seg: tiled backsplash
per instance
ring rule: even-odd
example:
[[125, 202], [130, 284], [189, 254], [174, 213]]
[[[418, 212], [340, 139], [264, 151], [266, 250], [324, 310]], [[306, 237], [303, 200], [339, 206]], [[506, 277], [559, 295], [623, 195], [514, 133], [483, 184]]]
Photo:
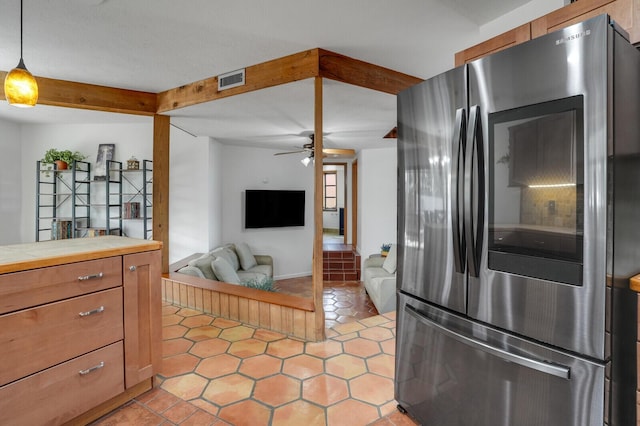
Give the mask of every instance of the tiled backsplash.
[[576, 227], [576, 205], [582, 205], [576, 202], [576, 186], [571, 187], [543, 188], [522, 188], [521, 199], [521, 224], [548, 226], [575, 229]]

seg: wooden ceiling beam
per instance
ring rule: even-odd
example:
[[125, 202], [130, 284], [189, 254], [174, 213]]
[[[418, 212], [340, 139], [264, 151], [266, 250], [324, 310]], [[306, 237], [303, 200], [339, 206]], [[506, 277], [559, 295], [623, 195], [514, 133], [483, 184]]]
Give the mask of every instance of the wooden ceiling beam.
[[192, 105], [275, 86], [318, 76], [318, 49], [313, 49], [251, 66], [245, 68], [245, 85], [218, 91], [218, 77], [212, 77], [184, 85], [158, 94], [158, 114]]
[[[246, 85], [218, 91], [218, 76], [208, 78], [155, 94], [151, 93], [41, 77], [36, 76], [39, 88], [38, 104], [120, 113], [143, 115], [153, 115], [192, 105], [314, 77], [323, 77], [395, 95], [400, 91], [422, 81], [418, 78], [322, 49], [316, 48], [244, 68]], [[4, 89], [0, 84], [0, 97], [4, 100]], [[6, 72], [0, 70], [0, 80], [4, 80]]]
[[350, 157], [355, 156], [355, 150], [353, 149], [328, 148], [327, 148], [323, 148], [322, 152], [325, 157], [328, 156], [332, 156], [334, 157], [339, 156], [343, 156]]
[[422, 79], [379, 66], [322, 49], [319, 49], [319, 69], [321, 77], [327, 78], [362, 87], [391, 94], [396, 95], [401, 91], [423, 81]]
[[[39, 92], [38, 104], [109, 112], [151, 116], [155, 114], [157, 94], [123, 89], [40, 77], [36, 76]], [[1, 99], [5, 99], [4, 87], [0, 84], [0, 91]], [[0, 71], [0, 81], [4, 81], [6, 71]]]

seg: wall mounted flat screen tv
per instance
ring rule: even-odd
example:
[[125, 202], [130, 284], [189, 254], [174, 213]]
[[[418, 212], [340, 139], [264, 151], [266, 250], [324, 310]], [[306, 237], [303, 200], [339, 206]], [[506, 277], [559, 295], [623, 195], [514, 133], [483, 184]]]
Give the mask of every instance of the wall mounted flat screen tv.
[[287, 227], [304, 226], [305, 208], [305, 190], [245, 190], [245, 228], [264, 228]]

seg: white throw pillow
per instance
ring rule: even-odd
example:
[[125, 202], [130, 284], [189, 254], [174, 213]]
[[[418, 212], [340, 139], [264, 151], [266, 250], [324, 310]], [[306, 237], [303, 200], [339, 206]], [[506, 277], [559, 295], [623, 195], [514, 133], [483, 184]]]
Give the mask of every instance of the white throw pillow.
[[217, 279], [216, 275], [211, 266], [211, 262], [215, 258], [209, 254], [205, 254], [199, 258], [193, 260], [188, 263], [188, 266], [197, 268], [201, 271], [205, 278], [215, 280]]
[[[185, 266], [176, 272], [180, 273], [201, 278], [206, 278], [202, 271], [198, 267], [194, 266]], [[210, 264], [207, 268], [211, 268]]]
[[396, 244], [392, 244], [390, 249], [382, 266], [385, 271], [392, 274], [396, 272], [397, 264], [397, 248]]
[[221, 257], [217, 257], [211, 262], [211, 266], [218, 279], [224, 282], [234, 284], [241, 284], [240, 278], [236, 272], [233, 267], [228, 261]]
[[221, 257], [225, 259], [233, 268], [236, 272], [240, 267], [240, 262], [234, 247], [232, 244], [229, 244], [224, 246], [219, 247], [210, 252], [209, 254], [216, 257]]
[[240, 265], [242, 269], [246, 271], [257, 265], [257, 262], [249, 247], [246, 243], [239, 243], [235, 245], [236, 252], [239, 258]]

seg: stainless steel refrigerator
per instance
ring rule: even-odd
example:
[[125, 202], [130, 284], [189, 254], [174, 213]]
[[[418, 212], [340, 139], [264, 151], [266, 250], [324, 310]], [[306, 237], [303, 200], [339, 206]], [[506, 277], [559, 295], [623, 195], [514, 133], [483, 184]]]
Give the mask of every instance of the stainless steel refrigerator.
[[498, 425], [636, 425], [637, 295], [629, 289], [629, 278], [640, 271], [640, 54], [605, 14], [486, 57], [430, 79], [398, 94], [398, 302], [395, 395], [400, 407], [426, 426]]

